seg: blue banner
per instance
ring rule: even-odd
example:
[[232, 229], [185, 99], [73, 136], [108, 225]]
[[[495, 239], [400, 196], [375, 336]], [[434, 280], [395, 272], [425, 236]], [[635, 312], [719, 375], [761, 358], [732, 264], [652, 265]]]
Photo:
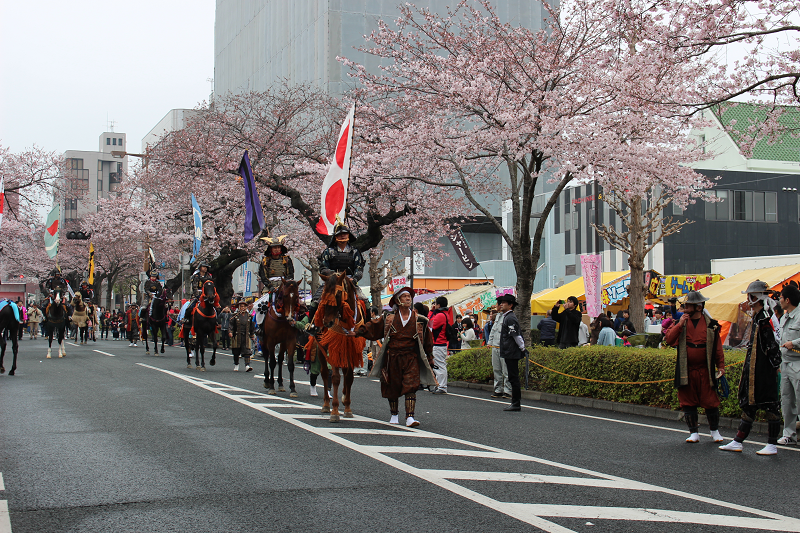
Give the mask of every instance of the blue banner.
[[202, 236], [202, 216], [200, 208], [193, 193], [191, 195], [193, 213], [194, 223], [194, 237], [192, 251], [192, 257], [190, 262], [194, 262], [200, 251]]

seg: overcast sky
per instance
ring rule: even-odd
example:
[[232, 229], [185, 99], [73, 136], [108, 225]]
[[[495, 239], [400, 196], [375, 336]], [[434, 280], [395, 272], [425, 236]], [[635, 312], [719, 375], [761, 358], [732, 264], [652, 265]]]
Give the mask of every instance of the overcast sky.
[[129, 152], [139, 151], [142, 139], [171, 108], [191, 108], [208, 99], [212, 86], [208, 79], [213, 77], [214, 0], [106, 0], [0, 0], [0, 145], [19, 151], [34, 144], [46, 149], [62, 152], [68, 149], [97, 150], [100, 133], [107, 131], [107, 120], [114, 120], [114, 131], [127, 133]]

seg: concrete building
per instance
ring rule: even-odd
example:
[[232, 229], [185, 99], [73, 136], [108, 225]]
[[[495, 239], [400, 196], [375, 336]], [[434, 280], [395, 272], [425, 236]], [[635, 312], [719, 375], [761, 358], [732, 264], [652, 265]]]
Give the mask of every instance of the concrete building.
[[163, 136], [170, 132], [179, 130], [184, 128], [188, 122], [199, 115], [200, 111], [192, 109], [186, 109], [181, 108], [169, 110], [166, 114], [145, 136], [141, 142], [141, 153], [146, 155], [148, 148], [158, 143]]
[[96, 209], [96, 201], [116, 191], [128, 171], [128, 158], [125, 154], [127, 149], [126, 133], [105, 132], [99, 137], [99, 151], [67, 150], [65, 154], [67, 169], [66, 191], [60, 199], [62, 207], [62, 217], [65, 223], [78, 220], [87, 213]]

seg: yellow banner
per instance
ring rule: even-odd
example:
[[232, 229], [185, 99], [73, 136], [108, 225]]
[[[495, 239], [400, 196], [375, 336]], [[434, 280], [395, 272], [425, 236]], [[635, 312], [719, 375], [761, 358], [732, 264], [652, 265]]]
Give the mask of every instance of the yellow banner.
[[95, 265], [94, 256], [94, 248], [92, 243], [90, 243], [89, 251], [88, 272], [88, 284], [93, 286], [94, 280], [94, 269]]

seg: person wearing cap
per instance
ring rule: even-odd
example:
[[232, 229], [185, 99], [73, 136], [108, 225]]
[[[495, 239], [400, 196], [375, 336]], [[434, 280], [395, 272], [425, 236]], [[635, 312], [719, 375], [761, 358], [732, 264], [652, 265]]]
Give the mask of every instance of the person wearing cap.
[[414, 292], [410, 287], [403, 287], [395, 292], [389, 303], [392, 310], [386, 317], [376, 316], [358, 328], [355, 334], [374, 341], [383, 339], [382, 348], [374, 360], [371, 375], [379, 374], [380, 378], [382, 398], [388, 398], [391, 416], [390, 424], [399, 424], [399, 396], [405, 396], [405, 422], [407, 427], [416, 427], [420, 424], [414, 417], [417, 391], [420, 385], [425, 386], [435, 385], [436, 381], [432, 371], [433, 359], [433, 341], [427, 318], [419, 315], [412, 307]]
[[161, 284], [158, 280], [158, 272], [155, 270], [151, 270], [149, 273], [149, 279], [145, 281], [144, 288], [144, 292], [149, 295], [154, 295], [152, 294], [160, 295], [163, 290], [163, 286]]
[[198, 265], [198, 270], [194, 272], [190, 279], [191, 289], [194, 297], [198, 298], [202, 292], [203, 285], [205, 282], [213, 279], [212, 275], [209, 271], [210, 265], [204, 261]]
[[749, 305], [753, 313], [750, 329], [750, 336], [738, 391], [738, 402], [742, 412], [737, 433], [734, 440], [719, 449], [726, 451], [742, 452], [742, 444], [749, 434], [758, 410], [765, 410], [768, 428], [768, 444], [756, 453], [760, 455], [776, 455], [778, 438], [781, 430], [781, 416], [779, 410], [779, 400], [775, 380], [781, 361], [780, 349], [776, 336], [776, 325], [772, 308], [777, 304], [768, 297], [769, 286], [764, 282], [756, 279], [743, 293], [747, 295]]
[[[366, 300], [358, 284], [362, 277], [365, 261], [361, 253], [352, 243], [354, 237], [347, 226], [340, 222], [334, 227], [334, 234], [328, 246], [318, 258], [320, 275], [329, 276], [343, 272], [355, 282], [357, 297], [361, 300]], [[324, 284], [320, 284], [312, 299], [309, 309], [310, 325], [311, 325], [324, 288]]]
[[782, 288], [779, 301], [784, 313], [780, 320], [781, 334], [781, 404], [784, 421], [783, 436], [778, 440], [778, 444], [784, 445], [797, 444], [797, 428], [798, 406], [800, 402], [800, 311], [798, 307], [800, 303], [800, 290], [790, 283]]
[[285, 244], [286, 234], [276, 238], [266, 237], [260, 238], [267, 243], [267, 248], [265, 251], [259, 267], [259, 279], [270, 296], [270, 303], [274, 305], [274, 296], [283, 279], [293, 279], [294, 275], [294, 267], [292, 259], [288, 254], [288, 249]]
[[[503, 411], [520, 411], [521, 388], [519, 374], [519, 360], [527, 355], [521, 332], [521, 326], [513, 311], [517, 304], [514, 294], [505, 294], [497, 297], [497, 304], [499, 313], [502, 317], [502, 322], [499, 341], [500, 357], [506, 361], [509, 382], [511, 386], [511, 403]], [[501, 317], [498, 316], [498, 323]]]
[[238, 303], [238, 312], [231, 316], [229, 324], [230, 329], [227, 333], [231, 339], [231, 349], [233, 356], [234, 371], [239, 371], [239, 359], [241, 355], [244, 359], [246, 372], [250, 372], [253, 370], [250, 364], [253, 344], [255, 340], [255, 332], [253, 322], [247, 310], [247, 303], [244, 299], [240, 299]]
[[686, 296], [685, 311], [678, 322], [673, 324], [665, 333], [665, 343], [678, 349], [674, 382], [678, 392], [678, 399], [691, 435], [685, 441], [689, 443], [699, 443], [699, 422], [698, 407], [703, 407], [708, 420], [713, 442], [721, 442], [723, 439], [718, 430], [720, 401], [715, 389], [717, 378], [724, 374], [725, 370], [724, 354], [719, 333], [721, 325], [704, 311], [704, 302], [708, 300], [699, 291], [690, 291]]

